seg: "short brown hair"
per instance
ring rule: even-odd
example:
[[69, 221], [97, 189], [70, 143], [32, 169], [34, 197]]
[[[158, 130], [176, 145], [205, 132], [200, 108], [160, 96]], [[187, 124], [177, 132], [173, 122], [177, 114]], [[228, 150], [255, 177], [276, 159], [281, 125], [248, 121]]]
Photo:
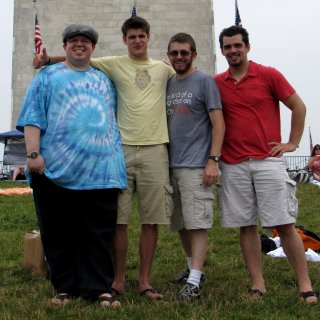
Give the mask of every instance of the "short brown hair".
[[180, 43], [188, 43], [192, 52], [196, 52], [196, 45], [194, 40], [190, 34], [184, 33], [178, 33], [171, 37], [171, 39], [169, 40], [168, 49], [169, 52], [170, 48], [171, 43], [175, 42]]
[[131, 17], [124, 22], [122, 26], [122, 32], [123, 36], [126, 36], [129, 29], [143, 29], [148, 35], [150, 32], [150, 26], [148, 22], [144, 18], [137, 16], [133, 16], [135, 17]]

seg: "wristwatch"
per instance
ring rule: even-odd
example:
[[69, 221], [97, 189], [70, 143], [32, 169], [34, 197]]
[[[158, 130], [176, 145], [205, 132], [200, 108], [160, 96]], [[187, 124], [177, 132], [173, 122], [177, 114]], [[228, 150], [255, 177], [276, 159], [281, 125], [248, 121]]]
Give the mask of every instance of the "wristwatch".
[[34, 151], [32, 152], [31, 152], [27, 154], [27, 158], [35, 159], [41, 154], [38, 152]]
[[217, 156], [211, 155], [207, 158], [216, 162], [219, 162], [220, 156], [219, 154], [219, 156], [215, 155]]

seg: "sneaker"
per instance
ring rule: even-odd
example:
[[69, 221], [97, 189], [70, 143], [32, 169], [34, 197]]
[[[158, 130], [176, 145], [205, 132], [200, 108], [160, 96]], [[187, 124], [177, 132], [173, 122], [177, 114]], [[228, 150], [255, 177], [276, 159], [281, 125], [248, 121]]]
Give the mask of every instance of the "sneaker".
[[179, 273], [178, 277], [172, 280], [169, 280], [168, 283], [174, 285], [179, 284], [183, 282], [186, 282], [189, 276], [190, 272], [190, 270], [188, 269], [184, 269]]
[[187, 302], [191, 302], [199, 298], [201, 293], [200, 288], [192, 284], [187, 282], [180, 292], [179, 291], [178, 297], [179, 299]]
[[[190, 272], [190, 270], [188, 269], [184, 269], [179, 273], [178, 277], [172, 280], [169, 280], [168, 283], [169, 284], [173, 285], [180, 284], [183, 282], [187, 282]], [[201, 276], [200, 282], [203, 282], [205, 279], [205, 275], [203, 272]]]

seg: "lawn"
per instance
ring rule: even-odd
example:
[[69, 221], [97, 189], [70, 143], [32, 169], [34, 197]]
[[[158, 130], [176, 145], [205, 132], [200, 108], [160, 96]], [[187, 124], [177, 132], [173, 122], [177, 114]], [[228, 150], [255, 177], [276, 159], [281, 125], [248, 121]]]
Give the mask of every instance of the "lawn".
[[[191, 304], [178, 303], [176, 296], [181, 287], [168, 285], [167, 281], [176, 276], [186, 263], [177, 235], [169, 232], [167, 226], [160, 227], [159, 238], [152, 274], [152, 285], [166, 295], [164, 301], [148, 301], [139, 295], [137, 289], [137, 281], [139, 264], [137, 251], [139, 232], [139, 228], [135, 207], [129, 231], [130, 243], [127, 265], [127, 281], [124, 295], [120, 297], [122, 308], [117, 310], [103, 309], [96, 305], [89, 304], [80, 299], [74, 301], [64, 308], [54, 308], [47, 301], [54, 295], [50, 282], [44, 277], [38, 277], [23, 271], [23, 241], [24, 233], [38, 228], [31, 195], [11, 196], [0, 196], [0, 320], [53, 320], [72, 319], [83, 320], [128, 319], [200, 319], [304, 319], [320, 319], [320, 304], [309, 306], [299, 302], [297, 283], [286, 259], [278, 259], [263, 255], [263, 263], [268, 295], [261, 299], [255, 300], [247, 294], [250, 284], [240, 252], [237, 229], [225, 229], [220, 226], [219, 211], [215, 206], [214, 226], [210, 231], [210, 243], [205, 268], [206, 280], [202, 287], [202, 299]], [[300, 184], [297, 191], [300, 206], [298, 224], [320, 235], [320, 188], [306, 184]], [[320, 263], [308, 262], [311, 277], [315, 288], [320, 290]], [[15, 183], [5, 181], [0, 183], [0, 188], [17, 187]]]

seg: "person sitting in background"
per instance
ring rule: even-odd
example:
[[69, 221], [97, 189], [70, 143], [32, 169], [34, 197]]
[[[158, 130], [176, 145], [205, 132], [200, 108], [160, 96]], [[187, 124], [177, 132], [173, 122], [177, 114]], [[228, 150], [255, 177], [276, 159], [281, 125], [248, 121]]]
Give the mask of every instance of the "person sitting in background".
[[310, 157], [308, 161], [308, 166], [311, 172], [314, 179], [320, 182], [320, 145], [318, 144], [316, 144], [313, 149]]
[[26, 177], [24, 171], [24, 166], [18, 166], [16, 167], [15, 167], [13, 171], [13, 175], [12, 179], [13, 181], [20, 180], [26, 180]]

